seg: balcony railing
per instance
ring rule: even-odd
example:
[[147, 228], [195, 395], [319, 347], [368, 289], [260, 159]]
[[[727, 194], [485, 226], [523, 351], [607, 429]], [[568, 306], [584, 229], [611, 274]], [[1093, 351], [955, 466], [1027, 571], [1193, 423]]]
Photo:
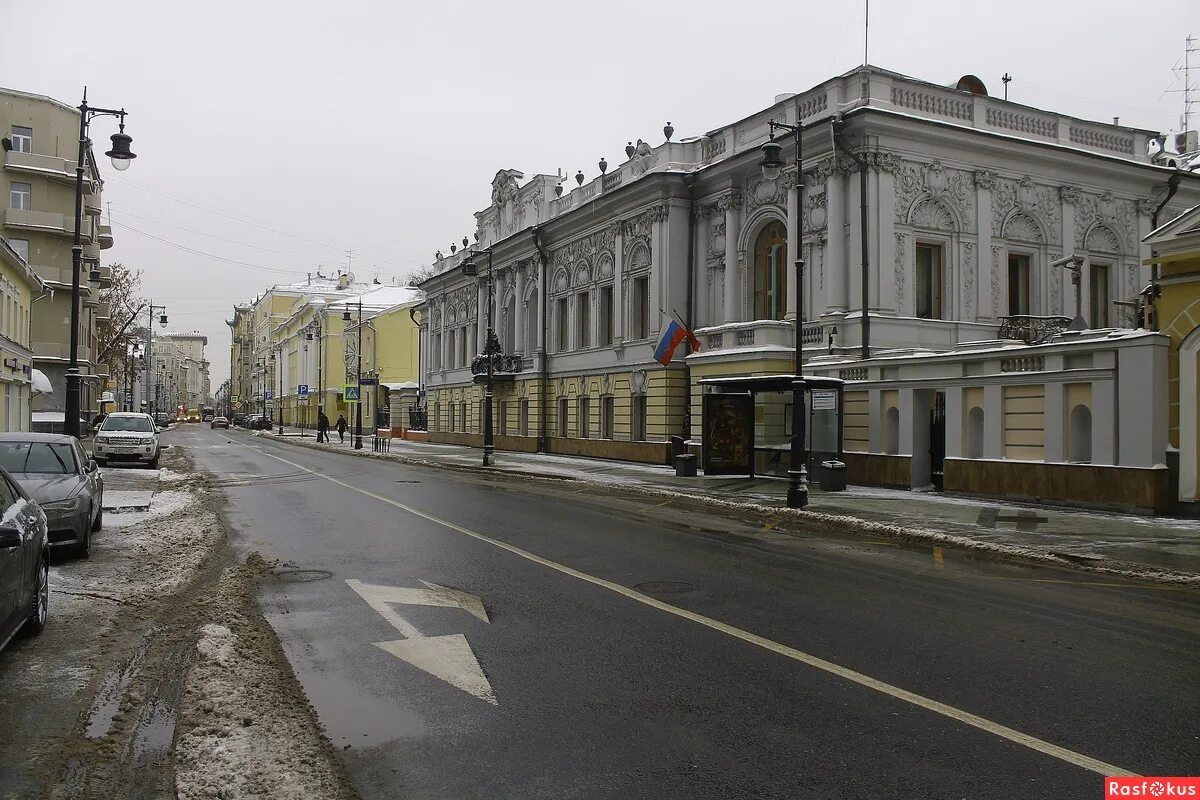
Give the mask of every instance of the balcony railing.
[[[754, 320], [698, 329], [696, 333], [702, 344], [701, 352], [722, 351], [752, 348], [762, 350], [794, 351], [795, 345], [794, 325], [791, 321], [771, 320]], [[809, 322], [804, 325], [803, 341], [806, 346], [815, 346], [823, 343], [827, 334], [825, 326], [818, 322]]]
[[1019, 340], [1029, 345], [1035, 345], [1044, 343], [1066, 329], [1072, 321], [1071, 317], [1057, 316], [1011, 315], [1003, 318], [997, 337], [1001, 339]]

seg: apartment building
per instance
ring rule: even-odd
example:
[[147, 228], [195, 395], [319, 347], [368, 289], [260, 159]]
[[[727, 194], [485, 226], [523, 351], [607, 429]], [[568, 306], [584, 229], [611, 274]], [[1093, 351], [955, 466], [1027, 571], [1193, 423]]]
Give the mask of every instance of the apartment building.
[[[31, 413], [34, 385], [33, 352], [31, 348], [31, 310], [36, 299], [44, 297], [45, 283], [4, 237], [0, 235], [0, 395], [2, 402], [0, 409], [0, 432], [27, 431], [31, 429]], [[42, 389], [47, 388], [41, 373], [37, 373]]]
[[[54, 391], [40, 396], [34, 403], [40, 412], [61, 414], [65, 404], [65, 377], [70, 358], [70, 310], [79, 120], [79, 110], [51, 98], [0, 87], [0, 139], [4, 152], [3, 188], [5, 196], [1, 231], [13, 249], [29, 264], [52, 292], [37, 304], [32, 319], [33, 366], [46, 375]], [[84, 174], [84, 200], [81, 224], [84, 263], [82, 276], [78, 358], [81, 375], [81, 413], [86, 417], [98, 411], [102, 379], [95, 356], [96, 322], [111, 313], [99, 300], [99, 290], [111, 279], [108, 267], [99, 266], [100, 283], [91, 283], [88, 278], [93, 263], [98, 265], [102, 250], [113, 246], [111, 227], [100, 222], [103, 182], [90, 147]]]

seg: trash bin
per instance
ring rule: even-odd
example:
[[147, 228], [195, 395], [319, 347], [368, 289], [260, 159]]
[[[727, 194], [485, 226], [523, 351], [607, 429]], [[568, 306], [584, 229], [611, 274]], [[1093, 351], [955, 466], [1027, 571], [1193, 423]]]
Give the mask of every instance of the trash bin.
[[687, 446], [684, 438], [676, 435], [670, 437], [671, 450], [673, 458], [687, 453]]
[[677, 477], [697, 477], [697, 456], [685, 453], [675, 456], [675, 469]]
[[822, 473], [820, 484], [822, 491], [843, 491], [847, 489], [846, 468], [845, 463], [836, 460], [821, 461]]

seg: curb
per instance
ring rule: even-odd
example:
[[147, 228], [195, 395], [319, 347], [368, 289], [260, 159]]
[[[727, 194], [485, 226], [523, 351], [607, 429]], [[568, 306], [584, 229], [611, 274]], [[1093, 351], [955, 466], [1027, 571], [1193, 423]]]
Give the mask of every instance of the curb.
[[[921, 528], [909, 528], [842, 515], [729, 500], [654, 487], [574, 477], [562, 477], [500, 466], [488, 468], [435, 461], [400, 454], [337, 449], [269, 432], [252, 432], [251, 435], [269, 437], [275, 441], [309, 449], [463, 473], [497, 473], [530, 479], [561, 483], [578, 481], [656, 497], [671, 497], [729, 511], [748, 512], [774, 518], [785, 516], [796, 520], [822, 523], [843, 532], [852, 531], [916, 543], [950, 547], [1021, 563], [1055, 567], [1140, 581], [1181, 587], [1200, 588], [1200, 574], [1112, 560], [1082, 562], [1076, 559], [1017, 545], [980, 541], [964, 536]], [[792, 535], [802, 536], [800, 532], [778, 531]]]

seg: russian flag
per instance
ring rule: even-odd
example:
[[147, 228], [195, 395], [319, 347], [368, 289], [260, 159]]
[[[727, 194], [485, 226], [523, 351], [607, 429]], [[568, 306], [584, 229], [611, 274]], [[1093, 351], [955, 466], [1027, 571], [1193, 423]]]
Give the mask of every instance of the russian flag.
[[676, 321], [672, 319], [662, 335], [655, 352], [655, 359], [666, 367], [674, 357], [675, 349], [686, 339], [690, 341], [693, 351], [699, 351], [700, 343], [693, 333]]

